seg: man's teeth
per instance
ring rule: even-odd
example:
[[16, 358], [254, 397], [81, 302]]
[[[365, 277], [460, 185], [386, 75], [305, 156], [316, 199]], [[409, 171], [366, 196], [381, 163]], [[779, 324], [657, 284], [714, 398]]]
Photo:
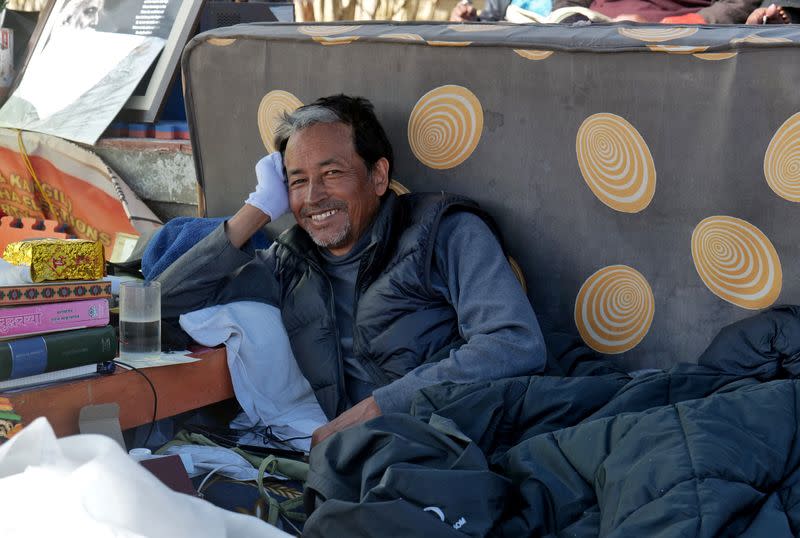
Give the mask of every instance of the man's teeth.
[[331, 210], [324, 213], [313, 215], [311, 216], [312, 220], [316, 221], [320, 221], [331, 216], [336, 213], [336, 210]]

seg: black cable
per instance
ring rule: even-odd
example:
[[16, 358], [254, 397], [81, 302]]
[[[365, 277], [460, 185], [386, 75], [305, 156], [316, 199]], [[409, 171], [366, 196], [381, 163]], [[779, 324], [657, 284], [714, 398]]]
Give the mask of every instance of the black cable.
[[284, 443], [289, 441], [309, 439], [312, 437], [311, 435], [282, 438], [277, 435], [278, 434], [273, 433], [271, 424], [265, 427], [265, 433], [261, 434], [257, 432], [252, 432], [263, 436], [270, 440], [279, 442]]
[[150, 379], [140, 370], [133, 366], [114, 358], [114, 362], [135, 372], [142, 376], [147, 382], [152, 390], [154, 402], [153, 407], [153, 415], [148, 432], [142, 445], [146, 447], [146, 446], [153, 431], [157, 416], [158, 398], [156, 390]]
[[269, 426], [261, 427], [255, 426], [241, 431], [255, 435], [259, 437], [265, 449], [270, 450], [269, 444], [276, 445], [278, 446], [271, 449], [273, 450], [283, 450], [291, 452], [303, 452], [290, 443], [290, 441], [310, 439], [311, 435], [305, 436], [282, 438], [272, 432], [272, 427], [268, 425]]

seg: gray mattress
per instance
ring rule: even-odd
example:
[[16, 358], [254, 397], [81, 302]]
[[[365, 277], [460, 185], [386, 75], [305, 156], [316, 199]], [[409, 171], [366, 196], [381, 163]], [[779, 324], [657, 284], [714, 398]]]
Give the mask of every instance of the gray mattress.
[[546, 328], [578, 332], [588, 345], [633, 367], [664, 367], [679, 361], [693, 361], [720, 327], [777, 303], [800, 303], [800, 48], [800, 29], [789, 27], [682, 27], [594, 25], [583, 27], [494, 24], [420, 24], [368, 23], [344, 25], [242, 25], [200, 34], [186, 48], [183, 59], [186, 99], [204, 214], [215, 217], [234, 213], [255, 184], [253, 166], [270, 148], [275, 115], [321, 96], [342, 92], [371, 99], [395, 148], [396, 179], [414, 191], [445, 190], [473, 197], [496, 218], [527, 279], [530, 299]]

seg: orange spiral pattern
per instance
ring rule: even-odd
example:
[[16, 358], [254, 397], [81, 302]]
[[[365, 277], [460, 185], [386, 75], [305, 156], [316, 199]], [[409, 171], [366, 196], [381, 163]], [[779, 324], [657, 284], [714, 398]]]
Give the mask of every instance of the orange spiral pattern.
[[259, 130], [263, 143], [268, 152], [274, 152], [276, 149], [273, 142], [276, 128], [280, 120], [284, 113], [290, 113], [304, 105], [301, 101], [291, 93], [280, 90], [275, 90], [266, 94], [262, 99], [259, 106], [257, 114], [257, 118]]
[[653, 52], [662, 52], [672, 54], [697, 54], [702, 53], [708, 49], [708, 46], [695, 46], [673, 45], [647, 45], [648, 49]]
[[589, 277], [579, 291], [575, 305], [574, 318], [580, 334], [586, 344], [597, 351], [606, 354], [618, 354], [630, 350], [640, 343], [649, 331], [654, 316], [655, 302], [651, 288], [644, 276], [634, 269], [624, 265], [612, 265], [599, 270]]
[[758, 228], [746, 221], [734, 217], [724, 216], [712, 216], [701, 221], [694, 229], [691, 240], [691, 249], [695, 267], [702, 280], [712, 293], [733, 304], [748, 309], [761, 309], [770, 306], [778, 299], [782, 286], [782, 270], [778, 254], [771, 242]]
[[739, 54], [736, 52], [725, 52], [723, 53], [694, 53], [693, 56], [700, 59], [708, 61], [720, 61], [734, 58]]
[[316, 42], [326, 46], [339, 45], [344, 45], [352, 43], [358, 40], [360, 36], [339, 36], [333, 37], [317, 36], [313, 36], [312, 39]]
[[516, 54], [524, 58], [531, 60], [542, 60], [546, 59], [552, 55], [554, 51], [537, 50], [529, 49], [513, 49]]
[[209, 38], [206, 42], [211, 45], [216, 46], [228, 46], [236, 42], [236, 38]]
[[485, 23], [481, 23], [479, 24], [460, 24], [448, 25], [447, 29], [452, 31], [466, 33], [475, 33], [497, 31], [507, 31], [513, 27], [501, 25], [493, 25]]
[[751, 35], [741, 38], [732, 39], [730, 43], [733, 44], [737, 44], [746, 43], [760, 45], [767, 45], [781, 43], [793, 43], [791, 39], [776, 37], [764, 37], [757, 34], [751, 34]]
[[298, 32], [314, 37], [327, 37], [355, 31], [362, 27], [359, 25], [350, 26], [340, 25], [339, 26], [333, 25], [321, 25], [319, 26], [301, 26], [297, 27]]
[[405, 41], [414, 41], [425, 42], [424, 38], [417, 34], [405, 33], [388, 33], [386, 34], [382, 34], [380, 37], [384, 39], [395, 39]]
[[646, 42], [663, 42], [688, 37], [694, 35], [699, 30], [696, 28], [674, 27], [665, 27], [663, 28], [645, 28], [641, 29], [633, 28], [619, 28], [618, 33], [623, 36], [634, 39]]
[[408, 139], [412, 151], [419, 161], [433, 169], [450, 169], [464, 162], [476, 148], [481, 136], [483, 127], [483, 112], [480, 102], [474, 94], [466, 88], [454, 85], [445, 85], [430, 91], [417, 102], [410, 116], [408, 126]]
[[800, 202], [800, 113], [796, 113], [781, 126], [772, 138], [765, 154], [764, 163], [764, 174], [769, 187], [777, 194], [783, 198], [792, 202]]
[[633, 213], [641, 211], [647, 207], [654, 196], [656, 184], [656, 172], [652, 156], [646, 143], [637, 130], [622, 117], [607, 113], [597, 113], [584, 120], [578, 131], [576, 143], [576, 150], [579, 167], [585, 181], [594, 194], [606, 205], [620, 212]]

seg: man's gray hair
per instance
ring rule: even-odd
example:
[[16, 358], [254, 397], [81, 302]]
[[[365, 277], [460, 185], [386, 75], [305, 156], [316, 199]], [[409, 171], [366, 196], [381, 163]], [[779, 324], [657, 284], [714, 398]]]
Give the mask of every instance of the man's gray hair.
[[317, 124], [327, 124], [341, 122], [342, 120], [337, 113], [329, 108], [316, 105], [310, 105], [295, 110], [292, 114], [286, 113], [283, 114], [275, 131], [274, 146], [280, 149], [285, 148], [286, 143], [290, 137], [300, 131]]

